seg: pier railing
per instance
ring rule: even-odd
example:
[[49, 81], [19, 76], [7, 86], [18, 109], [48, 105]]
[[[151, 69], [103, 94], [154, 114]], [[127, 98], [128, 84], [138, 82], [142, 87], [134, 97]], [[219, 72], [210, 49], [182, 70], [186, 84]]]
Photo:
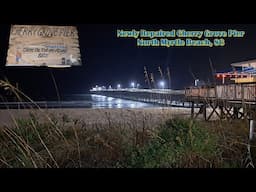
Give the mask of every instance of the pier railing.
[[218, 85], [214, 86], [196, 87], [190, 87], [185, 89], [185, 97], [188, 98], [209, 99], [230, 100], [238, 100], [243, 101], [241, 100], [248, 101], [256, 101], [256, 84], [254, 83], [251, 83], [247, 84], [236, 84]]
[[[252, 119], [256, 120], [256, 83], [248, 83], [244, 84], [229, 84], [212, 86], [190, 87], [185, 89], [185, 100], [191, 103], [191, 117], [196, 117], [200, 114], [203, 114], [204, 119], [208, 120], [215, 114], [221, 119], [225, 118], [232, 119], [240, 119], [245, 118]], [[194, 116], [194, 106], [200, 105], [200, 109]], [[205, 109], [211, 109], [210, 113]]]

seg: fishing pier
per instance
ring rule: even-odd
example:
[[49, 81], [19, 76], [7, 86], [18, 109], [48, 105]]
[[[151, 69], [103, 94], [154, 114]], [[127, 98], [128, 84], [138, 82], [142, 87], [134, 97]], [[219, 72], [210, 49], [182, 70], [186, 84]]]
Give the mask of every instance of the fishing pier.
[[90, 90], [91, 94], [101, 95], [105, 96], [131, 100], [136, 101], [161, 105], [166, 106], [182, 106], [184, 107], [188, 105], [185, 103], [184, 90], [180, 90], [162, 89], [146, 89], [130, 88], [126, 88], [124, 89], [92, 89]]

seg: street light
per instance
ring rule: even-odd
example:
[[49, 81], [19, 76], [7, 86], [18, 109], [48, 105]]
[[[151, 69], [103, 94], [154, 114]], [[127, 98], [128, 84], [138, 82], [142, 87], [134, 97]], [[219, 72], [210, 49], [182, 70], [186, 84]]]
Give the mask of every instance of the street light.
[[117, 84], [117, 89], [120, 89], [121, 88], [121, 84]]
[[165, 82], [164, 81], [160, 81], [159, 84], [160, 88], [164, 89], [165, 85]]

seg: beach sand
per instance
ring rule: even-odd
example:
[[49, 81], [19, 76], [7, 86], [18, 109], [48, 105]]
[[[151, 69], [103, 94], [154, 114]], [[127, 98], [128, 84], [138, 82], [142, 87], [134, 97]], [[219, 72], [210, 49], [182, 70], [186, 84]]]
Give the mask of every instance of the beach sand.
[[89, 125], [101, 124], [100, 125], [108, 124], [109, 122], [117, 124], [127, 124], [131, 123], [139, 126], [139, 124], [145, 123], [149, 126], [156, 126], [175, 116], [184, 117], [190, 117], [190, 108], [161, 107], [157, 108], [155, 107], [153, 108], [127, 109], [93, 109], [83, 108], [85, 109], [77, 108], [53, 109], [8, 109], [0, 110], [0, 126], [6, 126], [10, 127], [15, 126], [15, 120], [20, 119], [30, 119], [30, 113], [36, 116], [39, 122], [45, 122], [49, 121], [48, 117], [60, 120], [67, 119], [74, 122], [75, 121]]

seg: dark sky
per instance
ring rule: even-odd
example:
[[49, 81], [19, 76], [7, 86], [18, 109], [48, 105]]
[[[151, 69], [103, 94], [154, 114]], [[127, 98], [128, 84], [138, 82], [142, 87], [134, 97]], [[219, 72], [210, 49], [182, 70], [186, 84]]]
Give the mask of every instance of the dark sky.
[[[132, 80], [135, 80], [144, 86], [144, 81], [143, 66], [147, 66], [148, 70], [154, 73], [157, 80], [159, 75], [156, 67], [160, 66], [164, 69], [168, 65], [170, 66], [172, 79], [172, 87], [175, 89], [182, 89], [186, 86], [193, 84], [193, 79], [189, 71], [189, 67], [198, 78], [206, 81], [211, 78], [211, 72], [209, 64], [209, 57], [211, 58], [214, 68], [218, 71], [230, 70], [230, 63], [256, 58], [256, 25], [245, 24], [243, 25], [215, 25], [211, 24], [175, 25], [169, 24], [163, 25], [156, 25], [108, 24], [82, 24], [77, 25], [79, 34], [82, 59], [83, 66], [64, 69], [51, 69], [56, 79], [61, 95], [73, 93], [86, 93], [92, 86], [99, 85], [109, 85], [116, 86], [118, 82], [127, 87]], [[176, 29], [195, 30], [225, 30], [230, 29], [245, 30], [245, 38], [226, 39], [226, 47], [206, 48], [177, 47], [169, 48], [140, 48], [136, 47], [136, 41], [132, 39], [118, 39], [116, 36], [116, 29], [140, 29], [155, 30], [163, 29], [164, 30]], [[10, 25], [0, 25], [0, 63], [1, 67], [0, 70], [1, 78], [6, 77], [12, 82], [18, 82], [22, 90], [33, 98], [44, 98], [55, 95], [54, 86], [49, 69], [43, 68], [25, 68], [5, 67]]]

